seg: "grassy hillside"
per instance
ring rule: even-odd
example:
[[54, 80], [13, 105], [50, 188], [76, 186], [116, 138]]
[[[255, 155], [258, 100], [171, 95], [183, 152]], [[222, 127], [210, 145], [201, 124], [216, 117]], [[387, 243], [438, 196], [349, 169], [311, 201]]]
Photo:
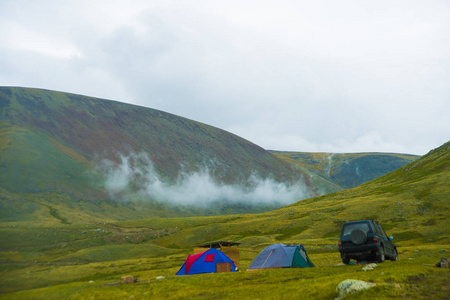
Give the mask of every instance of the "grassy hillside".
[[[65, 218], [71, 223], [70, 215], [79, 214], [79, 210], [88, 211], [93, 206], [84, 202], [106, 203], [105, 210], [110, 211], [127, 203], [142, 211], [136, 213], [126, 209], [118, 214], [132, 219], [142, 215], [179, 216], [192, 215], [189, 208], [178, 204], [183, 203], [183, 199], [176, 199], [176, 204], [168, 203], [145, 192], [147, 184], [156, 177], [163, 184], [168, 186], [175, 185], [183, 179], [187, 182], [192, 177], [211, 182], [218, 188], [238, 186], [251, 188], [267, 180], [275, 184], [282, 183], [287, 185], [301, 183], [304, 192], [296, 200], [315, 195], [317, 191], [301, 171], [258, 146], [226, 131], [164, 112], [108, 100], [46, 90], [10, 87], [0, 87], [0, 183], [1, 193], [6, 196], [0, 199], [4, 207], [11, 206], [9, 218], [14, 220], [14, 212], [21, 210], [21, 203], [29, 201], [35, 204], [42, 203], [41, 210], [49, 206], [60, 205], [59, 210], [68, 212]], [[258, 212], [279, 207], [280, 203], [255, 206], [251, 203], [228, 203], [224, 200], [207, 209], [192, 208], [195, 214], [215, 214], [245, 212]], [[109, 214], [100, 220], [122, 219]], [[24, 219], [23, 215], [16, 214], [17, 218]], [[84, 218], [92, 217], [89, 213]]]
[[[189, 171], [196, 171], [213, 163], [217, 179], [227, 183], [234, 183], [246, 179], [254, 173], [264, 176], [272, 176], [281, 180], [289, 180], [299, 175], [286, 164], [256, 145], [225, 131], [204, 124], [152, 109], [106, 100], [65, 93], [34, 89], [1, 87], [0, 90], [2, 126], [14, 132], [25, 130], [48, 137], [55, 148], [79, 163], [86, 163], [96, 156], [104, 156], [116, 160], [118, 153], [126, 154], [132, 151], [137, 152], [144, 151], [148, 153], [158, 171], [165, 177], [175, 180], [182, 167]], [[51, 166], [51, 159], [44, 162]]]
[[[450, 292], [450, 270], [431, 267], [442, 257], [448, 257], [450, 250], [449, 202], [450, 194], [450, 141], [419, 159], [377, 179], [352, 189], [301, 201], [289, 206], [267, 213], [226, 216], [179, 218], [158, 218], [112, 222], [76, 224], [42, 224], [34, 226], [27, 222], [10, 222], [1, 224], [0, 265], [2, 279], [0, 289], [5, 299], [93, 298], [182, 298], [186, 297], [211, 299], [219, 297], [261, 298], [289, 298], [300, 295], [314, 299], [332, 299], [337, 296], [336, 287], [343, 279], [358, 279], [376, 283], [376, 287], [345, 299], [364, 299], [368, 297], [375, 299], [397, 298], [416, 299], [447, 299]], [[309, 269], [284, 269], [232, 274], [210, 274], [179, 277], [174, 275], [192, 249], [192, 245], [220, 239], [240, 242], [241, 269], [245, 270], [257, 254], [267, 245], [278, 242], [303, 244], [317, 267]], [[377, 219], [393, 237], [399, 252], [399, 261], [379, 264], [373, 271], [363, 271], [361, 266], [336, 266], [341, 262], [337, 247], [342, 222], [359, 219]], [[121, 275], [132, 274], [142, 279], [140, 283], [131, 285], [116, 285]], [[162, 280], [155, 280], [160, 275], [167, 277]]]

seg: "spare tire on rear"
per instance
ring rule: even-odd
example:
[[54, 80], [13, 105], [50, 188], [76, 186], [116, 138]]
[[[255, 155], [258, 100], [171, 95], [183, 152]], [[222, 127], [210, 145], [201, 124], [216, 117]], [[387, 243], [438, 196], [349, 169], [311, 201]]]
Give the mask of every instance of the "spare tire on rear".
[[367, 239], [367, 234], [365, 231], [358, 229], [356, 229], [352, 231], [350, 235], [351, 241], [352, 243], [356, 245], [360, 245], [365, 243]]

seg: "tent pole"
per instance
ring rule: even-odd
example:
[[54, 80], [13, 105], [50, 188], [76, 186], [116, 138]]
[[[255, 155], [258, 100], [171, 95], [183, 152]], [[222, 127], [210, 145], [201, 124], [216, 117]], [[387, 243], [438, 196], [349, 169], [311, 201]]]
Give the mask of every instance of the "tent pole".
[[274, 249], [272, 249], [270, 253], [263, 264], [261, 268], [264, 268], [264, 266], [268, 259], [274, 251]]

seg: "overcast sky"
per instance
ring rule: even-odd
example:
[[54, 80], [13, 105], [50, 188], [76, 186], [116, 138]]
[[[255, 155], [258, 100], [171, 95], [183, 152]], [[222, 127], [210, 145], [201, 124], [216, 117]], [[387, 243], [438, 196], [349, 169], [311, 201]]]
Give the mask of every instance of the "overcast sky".
[[355, 0], [239, 1], [162, 1], [0, 0], [0, 85], [44, 88], [121, 101], [161, 110], [218, 127], [236, 134], [266, 149], [309, 152], [392, 152], [424, 154], [450, 140], [450, 0], [395, 0], [359, 1]]

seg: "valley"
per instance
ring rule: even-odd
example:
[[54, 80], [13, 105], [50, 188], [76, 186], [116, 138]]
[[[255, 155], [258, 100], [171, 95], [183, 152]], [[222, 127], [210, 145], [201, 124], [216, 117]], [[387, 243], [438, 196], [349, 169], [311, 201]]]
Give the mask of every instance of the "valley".
[[[357, 154], [333, 154], [268, 151], [221, 130], [164, 113], [88, 97], [38, 90], [2, 88], [0, 92], [1, 110], [0, 171], [0, 299], [170, 299], [191, 298], [214, 299], [222, 297], [271, 299], [292, 297], [300, 294], [313, 299], [333, 299], [337, 297], [336, 286], [345, 279], [357, 279], [375, 283], [376, 287], [345, 298], [358, 299], [372, 298], [447, 299], [450, 292], [450, 270], [432, 266], [450, 252], [450, 141], [420, 157], [403, 154], [365, 153]], [[399, 251], [399, 261], [379, 263], [373, 271], [364, 271], [361, 265], [342, 265], [338, 249], [339, 234], [343, 221], [376, 219], [394, 239]], [[301, 189], [295, 191], [297, 198], [260, 205], [249, 205], [230, 201], [219, 207], [220, 198], [209, 207], [174, 203], [142, 195], [143, 187], [156, 183], [166, 187], [179, 184], [175, 196], [194, 191], [182, 189], [194, 179], [200, 179], [222, 193], [243, 180], [245, 188], [275, 196], [301, 180]], [[218, 240], [240, 242], [240, 272], [186, 276], [174, 276], [196, 244]], [[316, 267], [304, 269], [278, 269], [249, 272], [245, 271], [257, 254], [267, 246], [274, 243], [303, 244]], [[138, 125], [159, 128], [151, 133], [129, 127], [132, 119], [138, 119]], [[216, 169], [202, 170], [204, 158], [211, 159], [217, 153]], [[120, 277], [128, 274], [140, 278], [140, 283], [119, 284]], [[95, 153], [108, 152], [99, 168]], [[258, 174], [258, 184], [247, 180], [254, 171]], [[104, 182], [114, 182], [115, 193], [111, 194]], [[131, 174], [125, 184], [113, 180], [127, 175]], [[240, 196], [250, 201], [244, 187]], [[181, 122], [183, 126], [170, 129]], [[114, 168], [104, 169], [110, 163]], [[141, 154], [147, 148], [153, 150]], [[169, 144], [176, 139], [177, 145]]]
[[[449, 293], [449, 270], [430, 266], [450, 252], [448, 227], [449, 197], [448, 184], [450, 146], [448, 142], [417, 161], [390, 174], [355, 188], [315, 198], [307, 199], [277, 210], [260, 214], [180, 218], [157, 218], [117, 222], [89, 223], [82, 225], [33, 226], [18, 222], [2, 223], [2, 284], [3, 298], [63, 298], [97, 297], [101, 298], [146, 297], [161, 298], [234, 296], [249, 297], [255, 293], [261, 298], [283, 297], [296, 292], [306, 293], [313, 298], [335, 298], [335, 288], [339, 282], [349, 277], [376, 283], [376, 299], [403, 297], [414, 299], [444, 299]], [[356, 219], [377, 219], [393, 237], [399, 251], [399, 261], [380, 263], [374, 271], [362, 271], [362, 266], [341, 266], [337, 244], [342, 221]], [[180, 277], [174, 275], [196, 243], [222, 239], [240, 242], [241, 272], [229, 274], [208, 274]], [[271, 270], [255, 272], [244, 271], [260, 250], [271, 243], [303, 243], [317, 268]], [[126, 273], [140, 278], [141, 282], [131, 285], [117, 285], [119, 278]], [[266, 286], [277, 287], [282, 291], [262, 292]], [[369, 290], [358, 294], [360, 299], [373, 294]], [[165, 276], [164, 280], [155, 280], [159, 276]], [[209, 283], [198, 286], [199, 281]]]

